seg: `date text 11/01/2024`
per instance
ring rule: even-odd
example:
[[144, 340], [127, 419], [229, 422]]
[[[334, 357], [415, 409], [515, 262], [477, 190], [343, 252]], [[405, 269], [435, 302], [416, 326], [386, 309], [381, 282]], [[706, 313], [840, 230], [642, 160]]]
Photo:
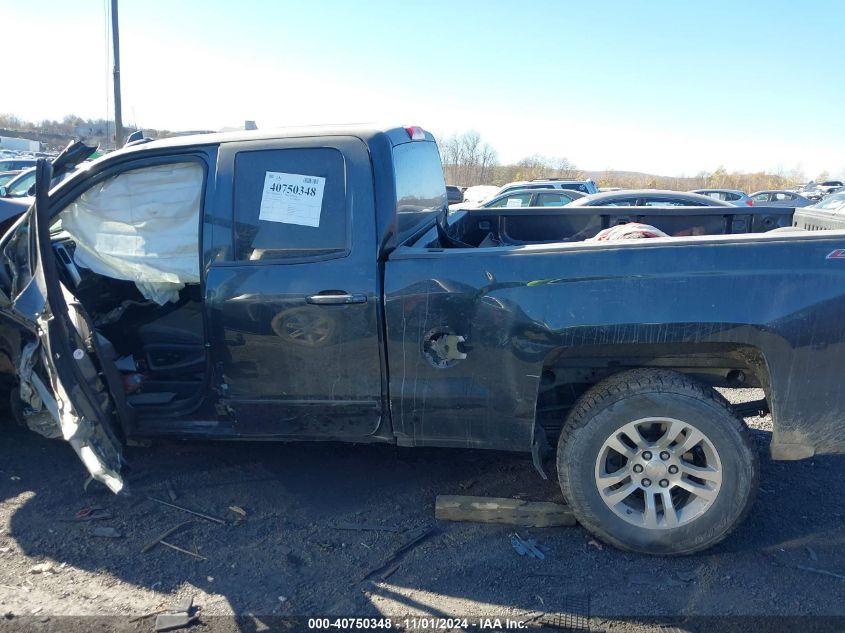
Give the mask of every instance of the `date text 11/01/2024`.
[[309, 618], [308, 623], [308, 630], [389, 630], [395, 628], [414, 631], [427, 630], [452, 630], [459, 629], [470, 630], [474, 629], [495, 631], [506, 630], [519, 630], [528, 628], [528, 622], [507, 618], [479, 618], [471, 620], [466, 618], [441, 618], [419, 617], [408, 617], [399, 619], [381, 618]]

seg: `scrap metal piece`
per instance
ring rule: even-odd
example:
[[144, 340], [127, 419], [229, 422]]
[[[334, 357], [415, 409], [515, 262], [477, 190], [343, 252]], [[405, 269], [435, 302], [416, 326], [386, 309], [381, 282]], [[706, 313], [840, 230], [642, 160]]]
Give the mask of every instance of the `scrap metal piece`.
[[520, 556], [524, 556], [527, 555], [540, 560], [545, 560], [545, 555], [538, 547], [535, 539], [523, 539], [519, 534], [515, 533], [511, 535], [511, 544]]
[[211, 522], [217, 523], [223, 525], [227, 524], [225, 520], [220, 518], [181, 506], [153, 497], [149, 497], [149, 499], [160, 504], [188, 513]]
[[174, 550], [188, 555], [198, 559], [199, 560], [208, 560], [208, 558], [201, 555], [195, 552], [185, 549], [163, 540], [160, 540], [158, 543], [169, 548]]
[[380, 573], [389, 575], [393, 573], [391, 570], [394, 565], [398, 568], [401, 557], [410, 550], [437, 532], [435, 526], [422, 526], [413, 532], [407, 541], [401, 545], [381, 564], [362, 577], [362, 581]]
[[157, 537], [142, 548], [141, 552], [145, 553], [152, 549], [157, 545], [164, 539], [171, 535], [183, 527], [193, 522], [192, 520], [188, 520], [177, 525], [169, 529], [162, 534]]
[[95, 537], [108, 538], [122, 538], [123, 534], [114, 527], [106, 526], [99, 526], [91, 529], [90, 534]]

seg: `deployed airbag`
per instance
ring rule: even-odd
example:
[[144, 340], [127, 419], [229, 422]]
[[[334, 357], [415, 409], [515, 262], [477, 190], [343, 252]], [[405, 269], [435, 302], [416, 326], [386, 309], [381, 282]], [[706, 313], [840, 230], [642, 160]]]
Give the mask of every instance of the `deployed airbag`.
[[131, 170], [108, 179], [86, 191], [60, 214], [63, 229], [70, 234], [76, 245], [74, 259], [77, 264], [105, 276], [134, 282], [144, 297], [163, 305], [169, 301], [175, 302], [185, 284], [199, 283], [199, 219], [204, 169], [192, 161]]

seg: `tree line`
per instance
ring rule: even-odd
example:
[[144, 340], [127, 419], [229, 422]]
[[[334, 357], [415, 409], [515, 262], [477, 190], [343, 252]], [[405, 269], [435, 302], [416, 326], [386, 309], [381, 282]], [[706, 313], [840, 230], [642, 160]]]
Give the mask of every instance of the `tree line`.
[[[9, 113], [0, 113], [0, 129], [12, 132], [22, 137], [40, 141], [50, 149], [61, 149], [71, 139], [76, 138], [76, 126], [83, 125], [98, 129], [109, 130], [109, 138], [99, 137], [93, 138], [110, 144], [113, 140], [114, 130], [114, 122], [104, 119], [86, 119], [73, 114], [67, 115], [60, 120], [45, 119], [39, 122], [31, 122]], [[143, 128], [145, 135], [151, 138], [162, 138], [173, 135], [171, 131]], [[131, 125], [124, 125], [125, 134], [130, 134], [137, 129]]]
[[[673, 177], [609, 170], [586, 173], [565, 157], [549, 157], [537, 154], [526, 157], [513, 164], [500, 164], [496, 149], [483, 140], [477, 131], [472, 130], [437, 139], [447, 184], [463, 186], [483, 185], [495, 185], [500, 186], [509, 182], [542, 178], [557, 178], [580, 179], [591, 177], [599, 187], [640, 188], [687, 190], [708, 188], [741, 190], [746, 192], [793, 187], [806, 182], [806, 176], [799, 167], [788, 171], [779, 168], [775, 173], [763, 172], [746, 173], [737, 171], [729, 172], [722, 166], [711, 172], [702, 171], [692, 177]], [[829, 172], [823, 172], [813, 179], [819, 182], [829, 179]]]
[[[502, 185], [509, 182], [546, 178], [582, 179], [591, 177], [599, 187], [642, 188], [685, 190], [705, 188], [735, 189], [750, 192], [765, 189], [788, 188], [807, 181], [805, 175], [799, 167], [789, 171], [744, 173], [735, 171], [729, 172], [721, 166], [712, 172], [703, 171], [692, 177], [670, 177], [610, 170], [599, 172], [585, 172], [565, 157], [555, 157], [533, 154], [511, 164], [501, 164], [495, 148], [483, 140], [478, 131], [472, 130], [437, 139], [447, 184], [464, 186], [483, 185]], [[105, 119], [87, 119], [71, 114], [64, 116], [61, 121], [45, 119], [39, 122], [31, 122], [9, 113], [0, 113], [0, 129], [42, 142], [52, 149], [59, 149], [76, 136], [76, 126], [85, 125], [98, 129], [109, 129], [113, 135], [113, 123]], [[172, 131], [143, 128], [145, 136], [152, 138], [164, 138], [172, 135]], [[829, 174], [825, 171], [814, 178], [818, 182], [829, 180]], [[135, 130], [134, 126], [126, 126], [127, 135]], [[100, 138], [107, 143], [113, 139]]]
[[497, 150], [482, 140], [478, 131], [470, 131], [437, 139], [447, 184], [465, 186], [482, 185], [500, 185], [509, 182], [547, 177], [579, 179], [584, 177], [583, 173], [565, 157], [551, 157], [535, 154], [524, 158], [514, 164], [503, 165], [499, 162]]

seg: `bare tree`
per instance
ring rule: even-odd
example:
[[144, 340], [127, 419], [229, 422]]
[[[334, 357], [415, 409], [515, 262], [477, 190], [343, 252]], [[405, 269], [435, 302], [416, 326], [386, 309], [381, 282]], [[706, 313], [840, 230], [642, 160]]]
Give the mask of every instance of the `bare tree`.
[[482, 140], [480, 135], [475, 129], [460, 134], [451, 136], [439, 142], [440, 153], [447, 183], [468, 186], [489, 183], [489, 179], [493, 169], [498, 163], [498, 155], [494, 148]]
[[[539, 154], [528, 155], [514, 164], [500, 165], [496, 150], [482, 139], [481, 135], [474, 129], [438, 141], [447, 183], [468, 186], [479, 184], [501, 185], [513, 181], [548, 178], [580, 179], [586, 176], [566, 157], [550, 157]], [[741, 190], [749, 193], [764, 189], [788, 188], [804, 182], [807, 178], [799, 165], [788, 171], [780, 166], [772, 173], [764, 172], [746, 173], [734, 171], [730, 172], [722, 165], [711, 172], [701, 171], [693, 177], [672, 177], [626, 172], [616, 172], [608, 168], [598, 178], [598, 185], [602, 187], [670, 189], [681, 191], [705, 188], [720, 188]], [[824, 172], [816, 178], [824, 180], [830, 178], [828, 172]]]

